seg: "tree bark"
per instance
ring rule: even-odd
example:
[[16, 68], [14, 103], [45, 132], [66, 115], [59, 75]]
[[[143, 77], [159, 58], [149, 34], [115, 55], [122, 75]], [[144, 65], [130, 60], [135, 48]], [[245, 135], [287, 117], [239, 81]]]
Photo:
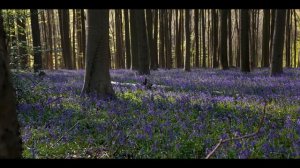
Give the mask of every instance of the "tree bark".
[[22, 158], [22, 143], [19, 130], [19, 125], [17, 117], [16, 108], [16, 98], [15, 91], [12, 85], [9, 72], [7, 58], [8, 58], [7, 53], [6, 35], [4, 31], [3, 19], [2, 15], [2, 11], [0, 11], [0, 101], [0, 158]]
[[270, 34], [270, 10], [268, 9], [264, 9], [263, 26], [263, 32], [262, 49], [262, 67], [269, 67], [269, 50]]
[[276, 10], [275, 15], [275, 27], [273, 39], [274, 43], [272, 50], [272, 57], [271, 72], [271, 76], [275, 76], [279, 75], [283, 73], [283, 57], [284, 39], [285, 30], [286, 18], [286, 10]]
[[241, 40], [240, 38], [241, 45], [240, 43], [241, 50], [241, 54], [240, 58], [241, 62], [241, 71], [244, 72], [250, 72], [249, 55], [249, 29], [250, 23], [249, 10], [247, 9], [241, 9], [240, 16], [240, 21], [241, 25], [240, 30], [240, 34]]
[[87, 32], [87, 39], [86, 62], [86, 66], [85, 64], [86, 69], [83, 89], [82, 94], [86, 93], [89, 94], [96, 94], [100, 98], [109, 98], [114, 97], [114, 91], [112, 87], [111, 80], [109, 72], [109, 57], [110, 59], [109, 52], [109, 10], [93, 10], [89, 9], [87, 12], [87, 25], [88, 23]]
[[190, 65], [190, 13], [189, 9], [185, 9], [185, 23], [186, 39], [186, 53], [184, 65], [184, 70], [189, 72], [190, 70], [191, 72]]
[[34, 72], [37, 72], [42, 69], [42, 62], [41, 49], [40, 32], [38, 17], [38, 10], [36, 9], [30, 9], [31, 26], [32, 32], [33, 47], [34, 55], [34, 62], [33, 69], [34, 67]]
[[221, 47], [220, 45], [221, 55], [221, 69], [223, 70], [227, 70], [228, 68], [227, 50], [227, 24], [228, 14], [228, 10], [226, 9], [222, 9], [220, 13], [221, 17], [221, 37], [220, 41]]

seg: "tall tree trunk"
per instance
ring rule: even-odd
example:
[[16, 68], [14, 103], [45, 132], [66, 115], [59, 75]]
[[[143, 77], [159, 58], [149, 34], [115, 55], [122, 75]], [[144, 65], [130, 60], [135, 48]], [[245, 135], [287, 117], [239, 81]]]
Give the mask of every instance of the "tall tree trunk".
[[232, 67], [233, 65], [233, 59], [232, 44], [232, 23], [231, 14], [231, 10], [229, 10], [228, 13], [228, 52], [229, 66]]
[[190, 66], [190, 13], [189, 9], [185, 9], [185, 24], [186, 40], [186, 53], [184, 65], [184, 70], [187, 71], [191, 71]]
[[7, 53], [8, 55], [7, 48], [6, 39], [6, 35], [4, 31], [3, 19], [2, 14], [2, 9], [0, 12], [0, 101], [0, 158], [22, 158], [22, 143], [19, 130], [19, 125], [17, 117], [16, 108], [16, 98], [15, 91], [11, 82], [10, 76], [7, 59], [8, 58]]
[[212, 9], [212, 27], [214, 36], [213, 37], [213, 47], [212, 45], [213, 49], [213, 68], [218, 68], [218, 40], [218, 17], [216, 11], [216, 9]]
[[165, 27], [164, 29], [165, 25], [164, 20], [165, 14], [165, 10], [160, 10], [159, 13], [159, 37], [160, 41], [159, 54], [159, 67], [161, 68], [165, 68], [165, 46], [166, 48], [165, 43]]
[[45, 13], [46, 15], [45, 10], [41, 10], [41, 24], [40, 22], [41, 32], [42, 49], [43, 57], [42, 55], [43, 65], [41, 66], [45, 67], [42, 69], [48, 69], [49, 64], [48, 59], [49, 54], [48, 53], [48, 42], [47, 31], [48, 33], [46, 22]]
[[164, 26], [164, 30], [165, 28], [164, 32], [165, 38], [164, 36], [165, 41], [164, 39], [165, 45], [165, 67], [168, 69], [170, 69], [172, 65], [172, 57], [171, 42], [170, 38], [171, 39], [170, 35], [171, 31], [171, 29], [169, 29], [169, 24], [170, 26], [169, 20], [171, 19], [170, 16], [171, 11], [167, 10], [165, 10], [164, 23], [165, 23]]
[[155, 57], [154, 50], [153, 51], [154, 47], [153, 30], [153, 18], [151, 9], [146, 9], [146, 13], [147, 29], [147, 35], [148, 43], [149, 53], [149, 57], [147, 58], [150, 58], [150, 65], [151, 69], [153, 69], [154, 57]]
[[116, 39], [116, 53], [117, 63], [116, 61], [117, 68], [125, 68], [124, 65], [124, 60], [123, 45], [123, 41], [122, 24], [122, 13], [121, 9], [116, 9], [115, 12], [115, 17]]
[[268, 9], [264, 9], [263, 26], [263, 32], [262, 49], [262, 67], [269, 67], [269, 49], [270, 33], [270, 10]]
[[70, 41], [71, 43], [70, 36], [70, 27], [69, 10], [67, 9], [60, 9], [59, 12], [60, 30], [61, 36], [62, 54], [64, 59], [65, 67], [65, 68], [69, 69], [73, 69], [72, 59], [71, 46]]
[[131, 48], [132, 58], [131, 69], [133, 70], [137, 70], [139, 66], [138, 50], [137, 31], [136, 22], [135, 24], [136, 20], [136, 10], [132, 9], [131, 11], [130, 9], [130, 19], [131, 41]]
[[[176, 21], [178, 21], [177, 23], [176, 30], [177, 28], [176, 39], [176, 44], [175, 48], [176, 52], [175, 51], [176, 62], [177, 68], [183, 68], [182, 63], [182, 36], [183, 32], [182, 28], [181, 24], [182, 26], [182, 20], [183, 14], [182, 10], [180, 10], [178, 9], [176, 13], [180, 13], [177, 15], [179, 15], [177, 18], [176, 16]], [[179, 16], [179, 22], [177, 19], [178, 19]]]
[[202, 67], [205, 68], [206, 68], [206, 49], [205, 34], [205, 21], [206, 23], [205, 18], [205, 10], [203, 9], [201, 10], [202, 22], [202, 51], [203, 55], [202, 59], [203, 63], [202, 61]]
[[240, 46], [241, 42], [240, 43], [241, 36], [240, 38], [241, 34], [240, 36], [240, 30], [238, 20], [241, 20], [239, 19], [238, 18], [238, 13], [236, 8], [235, 10], [235, 21], [237, 36], [236, 41], [237, 39], [237, 44], [238, 44], [240, 45], [236, 45], [236, 66], [239, 67], [240, 67], [240, 59], [241, 53], [240, 49], [241, 51], [240, 47], [241, 48]]
[[[84, 9], [80, 9], [81, 15], [81, 29], [82, 27], [81, 34], [82, 32], [81, 37], [82, 41], [81, 45], [82, 45], [83, 56], [82, 60], [84, 61], [86, 60], [85, 58], [86, 54], [85, 56], [86, 46], [86, 36], [85, 21], [85, 16]], [[82, 63], [85, 64], [85, 62]]]
[[241, 9], [240, 16], [240, 24], [241, 22], [240, 30], [240, 34], [241, 40], [240, 38], [241, 45], [240, 43], [241, 51], [241, 71], [244, 72], [250, 72], [249, 55], [249, 35], [250, 23], [249, 10], [247, 9]]
[[36, 9], [30, 9], [31, 26], [32, 32], [33, 47], [34, 55], [34, 72], [37, 72], [42, 69], [42, 62], [41, 49], [40, 32], [38, 17], [38, 10]]
[[145, 15], [145, 11], [142, 9], [140, 9], [135, 11], [136, 13], [136, 25], [138, 48], [139, 67], [138, 71], [140, 75], [149, 75], [150, 73], [148, 57], [149, 50], [147, 46], [147, 41], [146, 26]]
[[48, 23], [47, 21], [48, 33], [47, 31], [48, 35], [47, 33], [48, 40], [47, 40], [49, 44], [49, 54], [48, 58], [49, 66], [48, 68], [52, 70], [53, 68], [53, 42], [52, 37], [53, 39], [52, 28], [52, 24], [54, 21], [53, 19], [52, 21], [51, 10], [47, 10], [47, 15]]
[[291, 26], [291, 10], [289, 9], [287, 9], [286, 25], [286, 50], [285, 49], [286, 53], [286, 67], [290, 67], [290, 60], [291, 56], [290, 49], [291, 47], [290, 46]]
[[221, 55], [221, 66], [222, 70], [227, 70], [228, 68], [227, 50], [227, 24], [228, 14], [228, 10], [223, 9], [220, 11], [221, 21], [221, 37], [220, 41], [221, 47], [220, 45]]
[[153, 70], [157, 70], [158, 68], [158, 9], [155, 9], [154, 12], [154, 32], [153, 53], [153, 59], [150, 59], [154, 62], [151, 62], [151, 69]]
[[75, 35], [76, 29], [76, 13], [75, 9], [71, 10], [73, 11], [73, 26], [72, 41], [72, 48], [73, 62], [73, 66], [76, 70], [77, 66], [77, 59], [76, 52], [76, 48], [75, 43], [76, 45], [76, 33]]
[[271, 31], [270, 29], [271, 33], [270, 50], [270, 62], [272, 62], [273, 51], [272, 49], [274, 44], [274, 40], [273, 35], [274, 37], [275, 23], [275, 11], [277, 10], [273, 9], [271, 11]]
[[294, 67], [297, 67], [296, 63], [297, 51], [297, 17], [296, 19], [297, 16], [295, 8], [293, 11], [294, 15]]
[[199, 31], [198, 33], [199, 29], [199, 11], [198, 9], [194, 9], [194, 21], [195, 37], [195, 43], [196, 47], [195, 58], [195, 64], [198, 69], [200, 67], [199, 60], [199, 56], [200, 58], [199, 53]]
[[271, 76], [275, 76], [279, 75], [283, 73], [283, 57], [284, 39], [285, 30], [286, 18], [286, 10], [276, 10], [275, 15], [275, 27], [273, 39], [274, 43], [272, 50], [272, 57], [271, 72]]
[[17, 18], [18, 16], [17, 22], [18, 40], [18, 48], [21, 61], [20, 64], [22, 69], [26, 69], [28, 66], [28, 54], [27, 47], [26, 30], [26, 19], [25, 14], [26, 16], [25, 10], [18, 10], [17, 13]]
[[128, 16], [129, 14], [128, 9], [124, 9], [124, 17], [125, 21], [124, 19], [125, 25], [125, 38], [126, 54], [126, 68], [129, 69], [130, 69], [131, 65], [131, 50], [130, 39], [129, 24], [129, 16]]
[[82, 94], [86, 93], [88, 94], [92, 93], [96, 95], [101, 98], [114, 97], [114, 91], [112, 87], [111, 80], [109, 72], [109, 57], [110, 59], [109, 52], [109, 10], [93, 10], [89, 9], [87, 12], [87, 22], [88, 26], [87, 33], [87, 39], [86, 62], [86, 68], [84, 84]]

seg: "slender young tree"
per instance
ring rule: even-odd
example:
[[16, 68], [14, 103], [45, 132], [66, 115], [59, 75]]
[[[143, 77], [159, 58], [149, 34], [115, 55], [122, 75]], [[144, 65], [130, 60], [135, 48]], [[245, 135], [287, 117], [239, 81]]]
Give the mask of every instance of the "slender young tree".
[[26, 16], [25, 10], [18, 10], [17, 13], [17, 18], [18, 16], [17, 23], [18, 41], [18, 48], [21, 61], [20, 64], [22, 69], [24, 69], [28, 67], [28, 57], [27, 46], [26, 29]]
[[291, 39], [291, 10], [289, 9], [287, 9], [286, 24], [286, 44], [285, 42], [286, 46], [285, 52], [286, 54], [286, 67], [290, 67], [290, 62], [291, 54], [290, 49], [291, 51], [291, 43], [290, 45]]
[[166, 68], [165, 63], [165, 46], [166, 48], [165, 43], [165, 26], [164, 17], [166, 16], [165, 14], [165, 10], [161, 9], [163, 10], [159, 10], [159, 39], [160, 43], [159, 50], [159, 67], [162, 68]]
[[158, 68], [158, 11], [156, 8], [154, 11], [154, 30], [153, 45], [153, 58], [151, 60], [151, 69], [153, 70], [157, 70]]
[[114, 91], [112, 87], [111, 80], [109, 72], [109, 57], [110, 59], [109, 52], [109, 10], [95, 10], [89, 9], [87, 12], [87, 22], [88, 26], [87, 33], [87, 38], [86, 61], [86, 66], [85, 64], [86, 69], [83, 89], [82, 90], [82, 94], [86, 93], [88, 94], [92, 93], [96, 94], [100, 98], [107, 98], [114, 97]]
[[240, 32], [240, 40], [241, 54], [240, 58], [241, 62], [241, 71], [244, 72], [250, 72], [249, 54], [249, 27], [250, 23], [249, 10], [247, 9], [241, 9], [240, 12], [240, 25], [241, 23]]
[[3, 19], [2, 14], [2, 10], [0, 10], [0, 101], [0, 158], [21, 158], [22, 154], [22, 143], [19, 130], [19, 124], [17, 119], [16, 106], [16, 98], [15, 91], [11, 82], [7, 59], [8, 59], [8, 56], [6, 40], [6, 35], [4, 31]]
[[130, 40], [129, 23], [129, 14], [128, 9], [124, 9], [124, 17], [125, 21], [124, 19], [125, 25], [125, 40], [126, 56], [126, 68], [129, 69], [130, 69], [131, 65], [131, 49], [130, 51], [131, 47]]
[[279, 10], [276, 10], [275, 15], [275, 27], [274, 34], [273, 38], [274, 44], [272, 48], [272, 57], [271, 72], [271, 76], [277, 76], [283, 73], [283, 57], [284, 39], [285, 30], [286, 18], [286, 10], [281, 10], [283, 9]]
[[195, 37], [195, 43], [196, 47], [195, 58], [195, 64], [198, 69], [200, 67], [199, 58], [200, 57], [199, 52], [200, 51], [199, 44], [199, 27], [198, 29], [199, 25], [199, 11], [200, 10], [196, 9], [194, 11], [194, 21]]
[[213, 46], [212, 44], [213, 50], [213, 68], [217, 68], [219, 64], [218, 63], [218, 19], [216, 11], [216, 9], [212, 9], [212, 29], [213, 37], [212, 42]]
[[231, 10], [229, 10], [228, 13], [228, 54], [229, 66], [232, 67], [233, 65], [233, 58], [232, 43], [232, 23]]
[[186, 54], [184, 64], [184, 70], [187, 71], [191, 71], [190, 66], [190, 40], [191, 42], [190, 37], [191, 39], [190, 34], [190, 11], [191, 10], [187, 9], [185, 11], [185, 23], [186, 39]]
[[123, 41], [122, 24], [122, 13], [121, 9], [116, 9], [115, 12], [115, 21], [116, 27], [115, 25], [116, 39], [116, 68], [125, 68], [124, 63]]
[[205, 10], [203, 9], [201, 10], [202, 22], [202, 51], [203, 55], [202, 60], [202, 67], [204, 67], [205, 69], [206, 65], [206, 50], [205, 35], [205, 22], [206, 24], [205, 17]]

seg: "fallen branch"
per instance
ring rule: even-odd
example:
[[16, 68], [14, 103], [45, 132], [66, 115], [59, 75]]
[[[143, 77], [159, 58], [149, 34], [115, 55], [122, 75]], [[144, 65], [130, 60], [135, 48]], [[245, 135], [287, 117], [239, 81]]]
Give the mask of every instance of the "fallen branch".
[[[112, 81], [111, 84], [113, 85], [126, 86], [124, 87], [128, 86], [133, 87], [140, 86], [144, 86], [142, 84], [136, 83], [124, 83]], [[154, 88], [172, 88], [170, 86], [160, 85], [153, 84], [151, 87]]]
[[56, 144], [62, 140], [62, 139], [66, 134], [67, 133], [71, 131], [71, 130], [75, 128], [75, 126], [80, 122], [78, 121], [68, 130], [57, 140], [55, 144]]
[[233, 138], [223, 139], [221, 138], [219, 141], [219, 142], [214, 148], [205, 158], [205, 159], [209, 159], [221, 145], [227, 142], [234, 140], [241, 140], [241, 139], [253, 137], [258, 134], [260, 130], [262, 127], [265, 116], [266, 112], [265, 114], [267, 103], [265, 103], [263, 111], [263, 115], [260, 121], [258, 129], [253, 133], [242, 136], [237, 137]]

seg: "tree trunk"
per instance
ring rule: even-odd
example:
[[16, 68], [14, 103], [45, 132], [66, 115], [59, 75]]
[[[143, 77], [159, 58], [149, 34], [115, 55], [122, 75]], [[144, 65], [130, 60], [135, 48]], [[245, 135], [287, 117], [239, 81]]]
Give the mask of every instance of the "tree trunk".
[[170, 25], [169, 20], [171, 19], [170, 15], [171, 11], [167, 10], [165, 10], [164, 23], [165, 23], [164, 26], [164, 32], [165, 38], [164, 36], [165, 41], [164, 39], [165, 45], [165, 66], [167, 69], [171, 69], [172, 63], [171, 40], [170, 34], [171, 30], [169, 27]]
[[205, 34], [205, 11], [203, 8], [201, 11], [202, 15], [201, 13], [202, 19], [202, 51], [203, 55], [202, 60], [202, 67], [205, 68], [206, 68], [206, 49]]
[[294, 15], [294, 67], [297, 67], [296, 63], [297, 53], [297, 17], [296, 19], [297, 16], [295, 8], [293, 11]]
[[178, 11], [175, 13], [179, 13], [179, 21], [177, 20], [178, 18], [177, 16], [176, 19], [177, 22], [178, 23], [176, 29], [177, 29], [176, 38], [176, 44], [175, 48], [176, 52], [175, 51], [176, 62], [177, 68], [181, 68], [183, 67], [182, 64], [182, 49], [181, 51], [182, 45], [182, 36], [183, 32], [182, 28], [181, 24], [182, 26], [182, 20], [183, 14], [181, 10], [176, 10]]
[[285, 49], [286, 53], [286, 67], [290, 67], [290, 57], [291, 59], [290, 48], [291, 48], [290, 45], [291, 25], [291, 10], [289, 9], [287, 9], [286, 25], [286, 50]]
[[131, 54], [130, 39], [129, 24], [129, 16], [128, 16], [129, 14], [128, 9], [124, 9], [124, 17], [125, 21], [124, 19], [125, 25], [125, 38], [126, 54], [126, 68], [129, 69], [130, 69], [131, 65]]
[[153, 31], [153, 18], [151, 9], [146, 9], [146, 13], [147, 29], [147, 35], [148, 43], [149, 53], [149, 57], [147, 58], [150, 58], [150, 65], [151, 69], [153, 69], [154, 59], [155, 55], [154, 52], [154, 48], [153, 44], [154, 46]]
[[70, 41], [71, 43], [70, 36], [70, 27], [69, 10], [67, 9], [60, 9], [59, 12], [59, 16], [61, 38], [62, 54], [64, 59], [65, 67], [65, 68], [69, 69], [73, 69], [72, 59], [71, 46]]
[[142, 9], [138, 9], [140, 10], [136, 10], [136, 25], [138, 49], [139, 67], [138, 71], [140, 75], [148, 75], [150, 74], [149, 63], [148, 58], [149, 52], [147, 44], [146, 24], [145, 17], [145, 11]]
[[184, 70], [187, 71], [191, 71], [190, 66], [190, 14], [189, 9], [185, 9], [185, 23], [186, 39], [186, 53], [184, 65]]
[[241, 71], [244, 72], [250, 72], [249, 55], [249, 33], [250, 25], [249, 10], [247, 9], [241, 9], [240, 16], [240, 24], [241, 22], [240, 30], [240, 34], [241, 40], [240, 38], [241, 45], [240, 43], [241, 51]]
[[165, 14], [165, 10], [160, 10], [159, 13], [159, 37], [160, 41], [159, 54], [159, 67], [161, 68], [165, 68], [165, 46], [166, 48], [165, 43], [165, 24], [164, 20]]
[[49, 54], [48, 59], [49, 65], [48, 69], [49, 67], [52, 71], [53, 67], [53, 42], [52, 37], [53, 39], [52, 28], [52, 24], [54, 21], [53, 19], [52, 21], [51, 10], [47, 10], [47, 18], [48, 20], [47, 25], [48, 29], [48, 33], [47, 38], [48, 36], [49, 50]]
[[73, 10], [73, 26], [72, 41], [72, 48], [73, 52], [72, 50], [73, 60], [73, 66], [76, 70], [77, 66], [77, 62], [76, 49], [76, 45], [75, 47], [76, 41], [76, 33], [75, 35], [76, 29], [76, 12], [74, 8]]
[[100, 98], [114, 97], [114, 91], [112, 87], [111, 80], [109, 72], [109, 39], [109, 10], [91, 10], [89, 9], [87, 13], [87, 22], [88, 26], [87, 33], [87, 39], [86, 62], [86, 66], [85, 64], [86, 70], [85, 75], [84, 86], [82, 92], [83, 95], [85, 93], [90, 94], [92, 93], [95, 94]]
[[40, 32], [38, 17], [38, 10], [36, 9], [30, 9], [31, 26], [32, 32], [33, 47], [34, 55], [34, 64], [33, 69], [34, 67], [34, 72], [37, 72], [42, 69], [42, 62], [41, 49]]
[[0, 101], [0, 158], [22, 158], [22, 143], [19, 130], [19, 125], [17, 117], [16, 108], [16, 98], [15, 91], [12, 85], [9, 72], [7, 58], [8, 58], [7, 54], [8, 54], [7, 50], [6, 37], [4, 30], [2, 11], [0, 11]]
[[158, 68], [158, 9], [155, 9], [154, 12], [154, 33], [153, 48], [153, 58], [150, 60], [154, 62], [151, 62], [151, 69], [153, 70], [157, 70]]
[[18, 10], [17, 13], [17, 18], [18, 16], [17, 22], [18, 40], [18, 45], [19, 55], [21, 60], [20, 64], [22, 69], [26, 69], [28, 66], [28, 54], [27, 47], [26, 30], [26, 23], [25, 10]]
[[227, 24], [228, 14], [228, 10], [223, 9], [220, 11], [221, 19], [221, 37], [220, 41], [221, 47], [220, 45], [221, 55], [221, 69], [223, 70], [227, 70], [228, 68], [227, 50]]
[[263, 32], [262, 49], [262, 67], [269, 67], [269, 49], [270, 33], [270, 10], [268, 9], [264, 9], [263, 26]]
[[199, 53], [199, 31], [198, 33], [199, 29], [199, 11], [198, 9], [194, 9], [194, 21], [195, 37], [195, 43], [196, 47], [195, 58], [195, 65], [198, 69], [200, 67], [199, 60], [199, 56], [200, 58]]
[[123, 43], [122, 23], [122, 13], [121, 9], [116, 9], [115, 12], [115, 19], [116, 43], [116, 62], [117, 67], [115, 68], [125, 68], [124, 63]]
[[81, 59], [85, 62], [82, 63], [85, 64], [86, 57], [85, 52], [86, 54], [85, 50], [86, 52], [86, 36], [85, 21], [85, 16], [84, 9], [80, 9], [81, 15], [81, 29], [82, 27], [81, 34], [82, 32], [81, 37], [82, 41], [81, 45], [83, 53], [83, 58]]
[[283, 57], [284, 39], [285, 30], [286, 18], [286, 10], [276, 10], [275, 15], [275, 27], [273, 39], [274, 43], [272, 50], [272, 57], [271, 72], [271, 76], [275, 76], [279, 75], [283, 73]]
[[229, 66], [232, 67], [233, 65], [233, 59], [232, 44], [232, 23], [231, 14], [231, 10], [229, 10], [228, 13], [228, 52]]
[[130, 11], [130, 19], [131, 41], [131, 48], [132, 58], [131, 69], [133, 70], [137, 70], [139, 66], [138, 50], [137, 31], [136, 22], [135, 24], [136, 20], [136, 11], [137, 10], [133, 9], [131, 10]]
[[218, 40], [218, 19], [216, 11], [216, 9], [212, 9], [212, 22], [213, 36], [214, 34], [213, 39], [213, 47], [212, 45], [213, 49], [213, 68], [218, 68]]

